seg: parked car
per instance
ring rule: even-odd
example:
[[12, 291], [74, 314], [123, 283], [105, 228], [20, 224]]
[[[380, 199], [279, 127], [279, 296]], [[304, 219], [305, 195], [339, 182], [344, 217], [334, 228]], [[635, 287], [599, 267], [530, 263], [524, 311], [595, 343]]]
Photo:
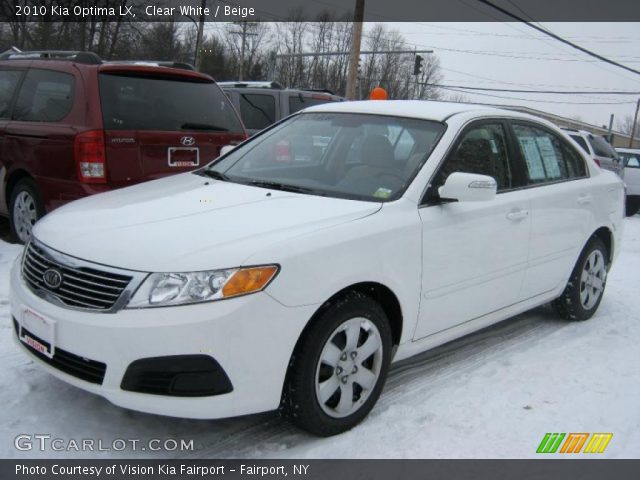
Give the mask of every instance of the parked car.
[[589, 154], [600, 167], [614, 172], [622, 178], [624, 177], [624, 168], [620, 159], [616, 151], [604, 137], [594, 135], [588, 131], [564, 129], [569, 135], [583, 150]]
[[[601, 169], [560, 130], [544, 120], [516, 112], [462, 104], [414, 101], [329, 103], [309, 108], [254, 136], [203, 169], [79, 200], [61, 208], [36, 223], [31, 242], [12, 268], [10, 294], [16, 340], [47, 372], [129, 409], [180, 417], [221, 418], [277, 409], [301, 427], [317, 435], [334, 435], [353, 427], [369, 413], [383, 389], [389, 365], [550, 301], [561, 317], [585, 321], [595, 313], [603, 297], [607, 275], [618, 252], [623, 225], [624, 184], [615, 174]], [[319, 148], [308, 162], [280, 161], [283, 144], [292, 156]]]
[[312, 90], [284, 88], [276, 82], [218, 82], [228, 96], [239, 113], [248, 132], [252, 135], [295, 112], [307, 107], [325, 103], [343, 101], [343, 97], [338, 96], [327, 90]]
[[233, 107], [211, 77], [188, 69], [186, 65], [167, 62], [103, 62], [97, 55], [86, 52], [10, 52], [0, 56], [0, 215], [8, 215], [13, 236], [22, 243], [27, 242], [34, 222], [46, 213], [72, 200], [96, 193], [198, 168], [217, 157], [221, 146], [245, 140], [246, 134]]
[[626, 194], [626, 212], [628, 216], [632, 216], [636, 214], [640, 211], [640, 149], [624, 148], [615, 148], [621, 159], [624, 166], [624, 178], [627, 189]]

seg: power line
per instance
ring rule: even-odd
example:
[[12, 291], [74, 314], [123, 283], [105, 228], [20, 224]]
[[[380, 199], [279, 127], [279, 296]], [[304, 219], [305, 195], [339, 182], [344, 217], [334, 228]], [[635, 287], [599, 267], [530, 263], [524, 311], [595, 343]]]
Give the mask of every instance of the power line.
[[532, 28], [563, 43], [572, 47], [602, 61], [634, 73], [640, 75], [640, 71], [614, 61], [589, 50], [565, 39], [553, 33], [530, 22], [528, 22], [521, 17], [512, 13], [507, 10], [492, 3], [487, 0], [476, 0], [479, 2], [489, 6], [512, 18], [524, 23], [531, 28]]
[[545, 100], [528, 99], [515, 97], [495, 95], [494, 94], [471, 92], [455, 88], [447, 87], [441, 87], [441, 88], [459, 93], [484, 96], [496, 98], [526, 102], [538, 103], [557, 104], [589, 105], [612, 105], [635, 104], [635, 101], [617, 102], [571, 102], [567, 101]]
[[429, 84], [433, 86], [445, 88], [457, 88], [471, 90], [516, 93], [552, 94], [568, 94], [572, 95], [577, 94], [587, 94], [610, 95], [640, 95], [640, 91], [590, 91], [544, 90], [505, 89], [482, 87], [472, 87], [457, 85], [433, 84]]

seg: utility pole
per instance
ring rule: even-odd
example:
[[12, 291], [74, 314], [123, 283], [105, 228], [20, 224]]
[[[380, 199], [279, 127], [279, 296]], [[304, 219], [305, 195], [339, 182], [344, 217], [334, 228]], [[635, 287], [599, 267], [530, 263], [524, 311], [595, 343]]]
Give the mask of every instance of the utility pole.
[[636, 109], [634, 119], [632, 130], [630, 134], [629, 148], [633, 148], [633, 144], [634, 138], [636, 131], [638, 117], [638, 113], [640, 108], [640, 100], [639, 98], [636, 107]]
[[354, 100], [356, 96], [357, 73], [358, 61], [360, 53], [364, 13], [365, 0], [356, 0], [354, 14], [354, 19], [352, 33], [352, 41], [350, 50], [347, 76], [346, 95], [345, 95], [348, 100]]
[[611, 114], [610, 116], [610, 120], [608, 130], [607, 138], [610, 144], [613, 145], [613, 136], [612, 131], [614, 119], [614, 114]]
[[195, 61], [195, 69], [199, 71], [200, 70], [202, 55], [202, 46], [203, 34], [205, 22], [205, 17], [204, 13], [206, 6], [207, 0], [201, 0], [201, 13], [199, 19], [197, 34], [196, 44]]
[[239, 21], [241, 22], [233, 22], [234, 25], [238, 25], [242, 28], [239, 30], [229, 32], [237, 35], [241, 35], [241, 43], [240, 64], [239, 81], [244, 81], [245, 65], [245, 60], [246, 40], [247, 36], [257, 36], [257, 33], [248, 31], [249, 29], [254, 27], [258, 24], [255, 22]]

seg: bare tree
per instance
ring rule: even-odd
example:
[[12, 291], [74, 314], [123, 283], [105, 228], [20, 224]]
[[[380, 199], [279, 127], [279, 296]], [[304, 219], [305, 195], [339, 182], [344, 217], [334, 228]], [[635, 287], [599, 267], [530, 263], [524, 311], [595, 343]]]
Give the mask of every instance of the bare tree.
[[[618, 131], [627, 135], [631, 135], [633, 129], [634, 119], [633, 115], [627, 115], [621, 120], [617, 120], [617, 127]], [[635, 136], [640, 136], [640, 124], [636, 124]]]

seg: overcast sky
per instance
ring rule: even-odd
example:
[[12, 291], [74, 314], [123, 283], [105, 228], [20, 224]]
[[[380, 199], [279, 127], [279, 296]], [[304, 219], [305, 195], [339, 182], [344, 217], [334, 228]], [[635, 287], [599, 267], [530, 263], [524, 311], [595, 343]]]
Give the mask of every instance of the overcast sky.
[[[418, 48], [432, 48], [440, 60], [445, 84], [505, 89], [572, 90], [620, 90], [640, 92], [640, 76], [598, 60], [540, 33], [524, 24], [516, 23], [444, 23], [406, 22], [387, 24], [388, 28], [397, 30], [403, 34], [409, 44]], [[573, 118], [578, 117], [584, 121], [598, 125], [608, 124], [610, 115], [615, 114], [614, 130], [621, 119], [634, 114], [639, 95], [565, 95], [483, 92], [484, 96], [465, 92], [470, 101], [486, 103], [517, 104]], [[640, 71], [640, 23], [542, 23], [544, 28], [585, 48]], [[491, 97], [486, 95], [517, 98], [518, 100]], [[581, 104], [586, 103], [616, 103], [612, 104]]]

